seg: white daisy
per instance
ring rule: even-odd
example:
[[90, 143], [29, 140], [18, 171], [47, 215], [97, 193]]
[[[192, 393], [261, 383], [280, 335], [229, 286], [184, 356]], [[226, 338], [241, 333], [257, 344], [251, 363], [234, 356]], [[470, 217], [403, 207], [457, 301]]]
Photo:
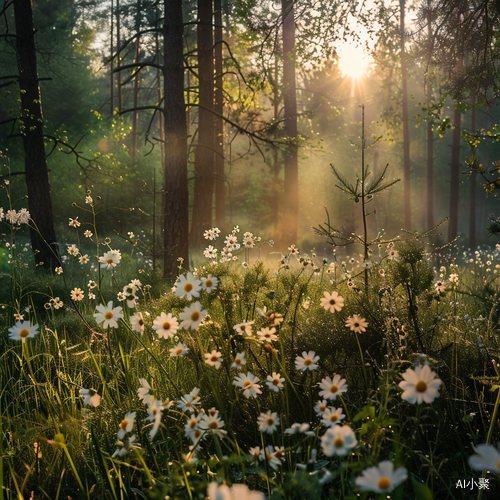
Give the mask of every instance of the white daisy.
[[175, 294], [180, 297], [188, 296], [187, 297], [190, 301], [194, 296], [194, 298], [199, 297], [199, 293], [201, 286], [201, 281], [196, 278], [190, 271], [186, 275], [182, 275], [178, 277], [177, 281], [174, 287]]
[[392, 462], [388, 460], [382, 462], [377, 466], [373, 466], [363, 471], [362, 476], [356, 478], [356, 483], [362, 491], [370, 491], [379, 494], [391, 493], [397, 486], [407, 479], [407, 469], [403, 467], [394, 470], [394, 466]]
[[317, 362], [319, 361], [320, 357], [316, 355], [314, 351], [308, 351], [310, 352], [303, 351], [301, 356], [296, 356], [295, 363], [296, 369], [300, 371], [304, 371], [308, 369], [312, 371], [318, 367]]
[[97, 312], [93, 314], [98, 324], [103, 323], [103, 328], [118, 328], [117, 320], [123, 318], [122, 307], [119, 306], [113, 309], [113, 302], [109, 301], [107, 306], [103, 305], [96, 306]]
[[167, 339], [173, 337], [179, 328], [179, 324], [177, 318], [170, 313], [168, 315], [163, 312], [153, 321], [153, 328], [157, 333], [159, 337]]
[[270, 410], [265, 413], [261, 413], [258, 419], [259, 429], [261, 432], [265, 432], [270, 434], [274, 432], [277, 428], [280, 422], [279, 415], [275, 412], [271, 412]]
[[182, 321], [180, 325], [181, 328], [194, 330], [198, 328], [201, 322], [206, 315], [208, 310], [201, 310], [201, 306], [200, 302], [196, 302], [185, 308], [183, 312], [179, 314], [179, 317]]

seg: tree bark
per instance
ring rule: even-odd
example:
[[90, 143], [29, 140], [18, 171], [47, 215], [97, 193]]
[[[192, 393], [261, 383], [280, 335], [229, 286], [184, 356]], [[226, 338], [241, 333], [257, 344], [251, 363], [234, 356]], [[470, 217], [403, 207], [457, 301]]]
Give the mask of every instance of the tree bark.
[[456, 102], [456, 107], [454, 113], [454, 125], [452, 147], [451, 172], [450, 181], [450, 208], [449, 239], [450, 241], [457, 237], [458, 231], [459, 198], [459, 185], [460, 163], [460, 152], [461, 130], [461, 111]]
[[[215, 120], [215, 216], [216, 224], [220, 229], [224, 231], [225, 225], [225, 188], [224, 165], [224, 126], [222, 118], [216, 115]], [[223, 115], [223, 44], [222, 9], [221, 0], [214, 0], [214, 49], [215, 71], [215, 100], [214, 105], [216, 113], [221, 116]]]
[[[120, 0], [115, 0], [117, 1], [116, 6], [116, 17], [117, 39], [117, 49], [119, 52], [121, 46], [120, 19]], [[118, 112], [121, 114], [123, 106], [123, 97], [121, 79], [121, 71], [117, 71], [117, 81], [118, 103]], [[122, 64], [121, 65], [122, 60], [121, 51], [117, 55], [117, 67], [119, 68]]]
[[[134, 110], [132, 116], [132, 133], [131, 156], [132, 163], [136, 163], [136, 158], [138, 139], [138, 117], [139, 113], [137, 109], [139, 105], [139, 96], [140, 72], [137, 72], [134, 78]], [[137, 0], [136, 27], [136, 33], [138, 34], [140, 30], [141, 1]], [[135, 54], [135, 63], [139, 63], [140, 47], [140, 36], [137, 34]]]
[[114, 39], [113, 41], [114, 33], [114, 23], [113, 0], [111, 0], [111, 4], [110, 11], [111, 12], [110, 19], [111, 23], [110, 28], [110, 54], [111, 58], [110, 63], [110, 100], [111, 116], [113, 116], [114, 110], [114, 76], [113, 72], [114, 66]]
[[183, 35], [184, 31], [182, 5], [182, 0], [164, 0], [164, 72], [163, 76], [164, 81], [165, 153], [164, 175], [165, 183], [165, 208], [163, 232], [164, 242], [164, 277], [172, 279], [176, 277], [178, 272], [178, 257], [183, 259], [184, 268], [189, 268], [189, 215], [187, 161], [187, 131], [184, 90]]
[[294, 0], [282, 0], [283, 36], [283, 90], [284, 112], [284, 129], [289, 142], [283, 155], [284, 163], [284, 193], [285, 207], [283, 211], [283, 230], [284, 244], [297, 244], [298, 208], [298, 150], [296, 141], [297, 135], [297, 111], [296, 90], [295, 59], [294, 55], [295, 39]]
[[400, 0], [400, 50], [401, 64], [402, 86], [402, 110], [403, 144], [404, 189], [404, 225], [406, 230], [411, 230], [411, 197], [410, 162], [410, 153], [408, 115], [407, 79], [407, 72], [405, 48], [405, 0]]
[[[470, 208], [469, 212], [470, 216], [469, 223], [469, 227], [470, 247], [472, 251], [475, 251], [477, 245], [476, 236], [476, 191], [477, 173], [473, 172], [471, 175], [469, 180], [470, 184]], [[471, 122], [471, 129], [472, 133], [476, 133], [476, 101], [475, 96], [473, 96]]]
[[14, 7], [16, 34], [16, 42], [19, 77], [21, 108], [21, 131], [25, 153], [25, 174], [28, 196], [28, 205], [32, 220], [38, 230], [30, 229], [31, 241], [36, 264], [52, 271], [59, 265], [59, 253], [54, 229], [48, 170], [45, 151], [43, 125], [43, 118], [35, 44], [32, 7], [31, 0], [15, 0]]
[[197, 28], [199, 95], [199, 102], [201, 106], [198, 110], [198, 140], [195, 150], [195, 174], [191, 237], [191, 245], [195, 248], [201, 248], [205, 242], [203, 235], [204, 231], [212, 227], [212, 211], [214, 184], [215, 160], [215, 147], [214, 116], [211, 111], [214, 107], [214, 76], [212, 22], [212, 0], [198, 0], [198, 23]]
[[[428, 230], [434, 226], [434, 176], [433, 172], [434, 140], [433, 127], [431, 109], [432, 89], [430, 72], [429, 70], [427, 77], [427, 158], [427, 222]], [[427, 36], [429, 45], [432, 43], [432, 17], [430, 8], [428, 3]]]

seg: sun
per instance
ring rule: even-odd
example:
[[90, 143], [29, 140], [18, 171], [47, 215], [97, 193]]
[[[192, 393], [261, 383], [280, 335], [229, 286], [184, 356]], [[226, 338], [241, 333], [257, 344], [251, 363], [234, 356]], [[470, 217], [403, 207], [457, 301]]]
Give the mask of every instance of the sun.
[[370, 57], [365, 54], [362, 47], [354, 44], [344, 44], [338, 51], [339, 60], [338, 65], [339, 69], [343, 76], [355, 80], [359, 80], [365, 76], [369, 68], [371, 62]]

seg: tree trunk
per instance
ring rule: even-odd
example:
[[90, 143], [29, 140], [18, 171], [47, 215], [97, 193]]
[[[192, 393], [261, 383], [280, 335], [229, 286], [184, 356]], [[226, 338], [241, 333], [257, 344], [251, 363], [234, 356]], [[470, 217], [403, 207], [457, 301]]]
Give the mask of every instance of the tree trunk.
[[[477, 246], [476, 235], [476, 191], [477, 173], [473, 172], [471, 175], [469, 180], [470, 184], [470, 208], [469, 212], [470, 214], [469, 225], [470, 247], [473, 252], [474, 252]], [[475, 96], [473, 96], [471, 122], [471, 129], [472, 133], [476, 133], [476, 101]]]
[[283, 228], [284, 244], [297, 244], [298, 206], [298, 152], [296, 140], [297, 136], [297, 112], [294, 51], [295, 39], [294, 0], [282, 0], [283, 36], [283, 89], [284, 111], [284, 129], [289, 142], [284, 153], [284, 193], [285, 207], [283, 211]]
[[[138, 139], [138, 113], [137, 108], [139, 105], [139, 95], [140, 73], [138, 70], [134, 80], [134, 103], [133, 105], [135, 109], [132, 115], [132, 133], [131, 156], [132, 163], [136, 163], [136, 158]], [[140, 29], [141, 0], [137, 0], [136, 27], [136, 32], [139, 33]], [[137, 36], [136, 44], [135, 57], [134, 62], [139, 63], [140, 47], [140, 35]]]
[[459, 196], [459, 185], [460, 163], [460, 152], [461, 130], [461, 111], [456, 102], [456, 107], [454, 113], [454, 125], [452, 147], [451, 172], [450, 181], [450, 206], [449, 241], [453, 240], [457, 236], [458, 232]]
[[[280, 200], [282, 191], [279, 180], [280, 167], [281, 167], [279, 159], [279, 150], [277, 146], [273, 146], [273, 162], [272, 167], [273, 181], [273, 190], [271, 202], [271, 216], [274, 223], [274, 236], [279, 240], [283, 239], [280, 236], [282, 232], [281, 222], [279, 214]], [[275, 127], [279, 119], [279, 104], [280, 100], [279, 91], [279, 54], [280, 48], [278, 42], [275, 43], [275, 60], [273, 88], [273, 115]], [[276, 129], [275, 137], [278, 138], [278, 130]]]
[[[432, 89], [430, 79], [430, 70], [427, 75], [427, 227], [428, 230], [434, 226], [434, 183], [433, 168], [434, 144], [432, 116], [430, 108], [431, 107]], [[427, 33], [428, 43], [431, 44], [432, 40], [432, 18], [429, 3], [428, 4], [428, 20]]]
[[[116, 14], [117, 36], [117, 51], [118, 49], [117, 58], [117, 67], [119, 68], [121, 65], [122, 58], [120, 49], [121, 47], [120, 21], [120, 0], [117, 0], [116, 9]], [[123, 106], [123, 97], [121, 79], [121, 71], [117, 71], [117, 80], [118, 102], [118, 112], [121, 114]]]
[[187, 173], [187, 132], [184, 91], [183, 35], [184, 31], [182, 7], [182, 0], [164, 0], [164, 23], [163, 27], [164, 35], [164, 86], [165, 152], [164, 177], [165, 181], [165, 208], [163, 234], [164, 240], [164, 276], [173, 279], [178, 275], [178, 257], [182, 258], [184, 268], [189, 268], [189, 226], [188, 180]]
[[53, 270], [59, 265], [59, 255], [53, 221], [49, 179], [44, 143], [43, 120], [35, 44], [32, 7], [31, 0], [15, 0], [14, 7], [16, 34], [17, 56], [18, 63], [21, 107], [21, 130], [25, 154], [25, 174], [28, 196], [28, 205], [32, 220], [39, 231], [30, 228], [31, 241], [36, 264], [45, 268]]
[[[225, 188], [224, 165], [224, 128], [222, 118], [216, 116], [215, 119], [215, 216], [216, 224], [220, 229], [224, 231], [225, 225]], [[214, 0], [214, 42], [215, 78], [215, 100], [214, 104], [215, 110], [218, 115], [223, 115], [223, 42], [222, 11], [221, 0]]]
[[214, 76], [213, 53], [212, 20], [212, 0], [198, 0], [198, 22], [197, 29], [199, 94], [198, 125], [198, 140], [195, 149], [195, 174], [193, 208], [191, 234], [191, 243], [194, 248], [201, 248], [205, 242], [203, 235], [204, 231], [212, 227], [212, 208], [214, 185], [215, 157], [214, 151], [215, 147], [214, 118], [213, 112], [214, 106]]
[[113, 0], [111, 0], [111, 14], [110, 18], [111, 22], [110, 31], [110, 53], [111, 57], [110, 66], [110, 100], [111, 116], [113, 116], [114, 110], [114, 76], [113, 72], [114, 66], [114, 45], [113, 41], [114, 33], [114, 23]]
[[404, 225], [406, 230], [411, 230], [411, 196], [410, 165], [410, 151], [409, 136], [408, 113], [407, 80], [407, 73], [405, 47], [405, 0], [400, 0], [400, 50], [401, 64], [402, 86], [402, 109], [403, 143], [404, 184]]

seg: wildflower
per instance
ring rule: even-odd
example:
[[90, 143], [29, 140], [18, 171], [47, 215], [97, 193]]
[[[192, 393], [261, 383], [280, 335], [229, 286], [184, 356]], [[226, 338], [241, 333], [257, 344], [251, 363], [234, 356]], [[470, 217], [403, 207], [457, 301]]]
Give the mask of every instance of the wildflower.
[[55, 270], [55, 272], [59, 275], [63, 273], [63, 268], [61, 267], [56, 267]]
[[255, 244], [255, 241], [252, 234], [250, 232], [249, 236], [244, 236], [243, 239], [243, 244], [245, 248], [254, 248]]
[[381, 276], [384, 277], [385, 275], [385, 271], [382, 267], [381, 269], [378, 270], [380, 271], [378, 271]]
[[423, 402], [432, 403], [435, 398], [439, 396], [438, 390], [442, 383], [440, 379], [436, 377], [436, 373], [432, 371], [428, 365], [416, 366], [415, 369], [408, 368], [402, 376], [405, 379], [398, 384], [403, 390], [402, 399], [407, 401], [412, 404], [420, 404]]
[[343, 414], [343, 408], [327, 408], [324, 412], [322, 416], [322, 422], [326, 427], [331, 427], [339, 423], [346, 417]]
[[139, 381], [141, 384], [141, 386], [137, 391], [139, 399], [146, 405], [151, 403], [154, 399], [153, 395], [150, 394], [151, 388], [149, 384], [146, 379], [140, 378]]
[[207, 492], [207, 496], [212, 500], [265, 500], [263, 493], [250, 490], [247, 485], [234, 483], [231, 487], [229, 487], [225, 484], [219, 485], [215, 482], [213, 482], [208, 485]]
[[122, 440], [126, 433], [130, 432], [132, 430], [136, 414], [136, 412], [128, 412], [120, 423], [119, 425], [118, 438]]
[[147, 412], [148, 410], [148, 417], [146, 417], [146, 421], [154, 421], [150, 434], [149, 438], [152, 442], [159, 429], [161, 421], [162, 416], [162, 412], [164, 408], [161, 401], [153, 399], [148, 405]]
[[22, 321], [24, 318], [24, 316], [18, 313], [15, 313], [14, 315], [14, 319], [16, 319], [18, 321]]
[[81, 301], [82, 301], [84, 297], [84, 292], [79, 288], [74, 288], [70, 293], [71, 297], [71, 300], [76, 301], [74, 302]]
[[260, 460], [266, 460], [271, 468], [275, 470], [277, 469], [280, 464], [281, 466], [281, 462], [277, 456], [277, 452], [273, 452], [272, 446], [268, 445], [266, 448], [261, 451], [260, 456]]
[[121, 255], [118, 251], [114, 250], [109, 250], [111, 251], [106, 252], [103, 256], [99, 257], [99, 261], [101, 269], [104, 268], [110, 269], [116, 267], [117, 265], [120, 261], [121, 257]]
[[297, 370], [301, 371], [305, 371], [308, 369], [312, 371], [318, 367], [317, 363], [321, 357], [315, 355], [315, 351], [308, 351], [310, 352], [303, 351], [302, 356], [297, 356], [295, 360], [295, 365]]
[[214, 277], [210, 274], [205, 278], [201, 278], [201, 283], [202, 281], [201, 287], [208, 293], [210, 293], [216, 289], [218, 284], [218, 278]]
[[201, 306], [200, 302], [196, 302], [187, 307], [186, 307], [182, 313], [180, 313], [179, 317], [182, 321], [180, 325], [181, 328], [194, 330], [198, 328], [201, 322], [206, 315], [208, 310], [201, 310]]
[[377, 466], [373, 466], [363, 471], [362, 476], [356, 478], [356, 483], [362, 491], [371, 491], [378, 494], [383, 494], [392, 492], [397, 486], [407, 479], [407, 468], [401, 467], [395, 470], [392, 462], [386, 459]]
[[32, 337], [36, 336], [39, 332], [39, 325], [37, 324], [31, 326], [29, 321], [17, 321], [15, 325], [9, 328], [9, 338], [12, 340], [23, 340], [29, 338], [27, 337]]
[[85, 203], [88, 204], [92, 204], [93, 200], [91, 196], [89, 195], [87, 195], [85, 199]]
[[303, 302], [302, 307], [306, 310], [308, 310], [310, 306], [310, 302], [309, 297], [307, 300]]
[[393, 248], [388, 251], [388, 258], [391, 260], [397, 260], [397, 259], [399, 255], [398, 251]]
[[122, 457], [129, 453], [129, 451], [136, 449], [140, 449], [140, 445], [133, 444], [137, 436], [131, 436], [124, 441], [119, 440], [116, 444], [118, 447], [113, 454], [112, 457], [113, 458], [117, 456]]
[[267, 327], [265, 328], [260, 329], [262, 330], [257, 331], [257, 336], [258, 334], [260, 340], [265, 341], [277, 341], [278, 337], [273, 334], [276, 332], [276, 328], [272, 327], [272, 328]]
[[219, 369], [221, 364], [222, 358], [222, 354], [216, 350], [212, 350], [212, 352], [210, 353], [205, 353], [205, 363], [209, 365], [209, 366], [213, 366], [217, 369]]
[[496, 473], [500, 472], [500, 453], [499, 448], [494, 447], [493, 445], [485, 444], [481, 444], [476, 446], [477, 455], [470, 456], [468, 460], [470, 467], [476, 470], [496, 472]]
[[285, 378], [281, 378], [281, 374], [273, 372], [272, 375], [268, 375], [266, 384], [268, 388], [275, 392], [276, 392], [280, 391], [278, 390], [283, 388], [283, 383], [285, 380]]
[[180, 297], [188, 296], [187, 297], [189, 301], [194, 297], [199, 297], [199, 293], [201, 286], [201, 281], [196, 278], [190, 271], [187, 275], [183, 275], [179, 276], [176, 283], [174, 287], [175, 294]]
[[217, 258], [217, 249], [215, 248], [211, 245], [209, 245], [204, 251], [203, 253], [206, 258], [211, 259], [213, 260]]
[[72, 227], [76, 228], [80, 226], [82, 224], [78, 221], [78, 217], [76, 217], [76, 219], [69, 218], [69, 226]]
[[336, 425], [333, 427], [328, 429], [321, 438], [321, 444], [323, 452], [326, 456], [346, 456], [348, 453], [357, 443], [353, 430], [347, 425], [342, 426]]
[[75, 256], [77, 256], [79, 253], [79, 251], [75, 244], [70, 245], [72, 246], [68, 246], [67, 251], [70, 255]]
[[252, 326], [254, 323], [254, 321], [249, 321], [251, 322], [241, 323], [234, 326], [233, 325], [233, 329], [240, 335], [246, 334], [247, 336], [251, 336], [253, 332], [252, 331]]
[[319, 392], [320, 397], [324, 397], [329, 400], [331, 399], [335, 400], [337, 396], [338, 396], [347, 391], [346, 379], [341, 379], [341, 375], [335, 374], [333, 379], [329, 377], [323, 378], [321, 382], [318, 384], [323, 390]]
[[95, 300], [96, 298], [95, 294], [90, 292], [89, 292], [88, 296], [89, 300]]
[[365, 332], [367, 327], [368, 327], [368, 324], [365, 319], [355, 314], [351, 317], [348, 317], [345, 324], [346, 327], [350, 328], [350, 330], [355, 332], [358, 333]]
[[97, 285], [95, 281], [94, 280], [90, 280], [87, 286], [90, 289], [92, 289], [96, 287]]
[[87, 264], [89, 261], [89, 257], [86, 253], [85, 255], [80, 255], [79, 258], [79, 262], [82, 264]]
[[274, 432], [277, 428], [280, 422], [277, 412], [271, 412], [270, 410], [266, 413], [261, 413], [259, 417], [258, 416], [259, 429], [261, 432], [265, 432], [270, 434]]
[[143, 315], [141, 312], [137, 312], [132, 316], [130, 318], [131, 326], [132, 330], [137, 332], [141, 334], [145, 333], [144, 332], [145, 325]]
[[241, 352], [243, 353], [237, 353], [233, 363], [232, 363], [231, 367], [241, 369], [243, 365], [247, 364], [246, 363], [245, 352]]
[[184, 356], [189, 350], [184, 344], [179, 342], [177, 345], [170, 349], [170, 356], [173, 357]]
[[314, 431], [310, 431], [310, 425], [307, 423], [295, 423], [290, 426], [292, 427], [285, 430], [284, 433], [292, 435], [301, 433], [309, 436], [313, 436], [315, 435]]
[[26, 208], [21, 208], [21, 209], [18, 214], [18, 218], [17, 223], [20, 224], [28, 224], [29, 220], [31, 217], [30, 213], [29, 212]]
[[299, 249], [297, 248], [295, 244], [293, 244], [287, 248], [292, 255], [296, 255], [300, 253]]
[[163, 312], [153, 321], [153, 328], [156, 332], [160, 338], [168, 339], [173, 337], [179, 328], [179, 324], [177, 318], [172, 316], [171, 312], [168, 315]]
[[89, 230], [85, 230], [84, 232], [84, 236], [87, 238], [91, 238], [93, 235], [93, 233]]
[[316, 404], [314, 408], [316, 414], [321, 415], [325, 412], [328, 406], [328, 404], [327, 400], [319, 400]]
[[458, 274], [450, 274], [449, 279], [450, 282], [455, 285], [458, 285], [459, 279]]
[[441, 293], [445, 292], [445, 287], [444, 283], [440, 280], [435, 283], [435, 286], [437, 293]]
[[201, 413], [200, 415], [194, 416], [194, 415], [189, 417], [187, 422], [185, 425], [185, 433], [186, 437], [188, 437], [192, 440], [195, 445], [202, 436], [203, 433], [199, 425], [202, 417]]
[[200, 398], [198, 394], [200, 390], [199, 388], [194, 388], [190, 393], [185, 395], [181, 397], [181, 400], [176, 405], [181, 409], [182, 413], [187, 411], [192, 412], [195, 406], [200, 403]]
[[79, 393], [84, 399], [84, 404], [86, 404], [95, 407], [99, 406], [101, 398], [101, 396], [94, 391], [93, 390], [85, 389], [80, 389]]
[[246, 374], [241, 374], [237, 376], [233, 382], [233, 385], [240, 387], [244, 389], [243, 393], [246, 398], [253, 397], [257, 397], [257, 394], [262, 394], [262, 391], [260, 390], [259, 379], [251, 373], [249, 372]]
[[97, 312], [93, 314], [98, 324], [103, 322], [103, 328], [109, 328], [107, 327], [117, 328], [118, 326], [117, 320], [123, 318], [122, 308], [120, 307], [113, 308], [113, 302], [109, 301], [107, 306], [103, 305], [96, 306]]
[[216, 434], [219, 438], [223, 438], [227, 431], [223, 430], [224, 422], [218, 415], [219, 412], [216, 410], [214, 410], [213, 414], [203, 415], [199, 424], [201, 429]]
[[250, 448], [249, 452], [250, 456], [250, 461], [255, 461], [259, 460], [260, 452], [261, 451], [259, 446], [254, 447]]

